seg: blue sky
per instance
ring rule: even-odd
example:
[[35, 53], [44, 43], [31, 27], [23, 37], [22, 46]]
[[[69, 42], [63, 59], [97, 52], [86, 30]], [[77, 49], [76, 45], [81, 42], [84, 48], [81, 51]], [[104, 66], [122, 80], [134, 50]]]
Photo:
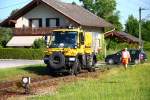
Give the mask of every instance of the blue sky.
[[[117, 2], [117, 10], [121, 11], [120, 12], [120, 20], [122, 23], [124, 25], [129, 15], [131, 15], [131, 14], [138, 18], [138, 9], [140, 6], [146, 8], [150, 9], [150, 0], [116, 0]], [[12, 10], [15, 9], [23, 7], [25, 5], [31, 1], [33, 0], [0, 0], [0, 20], [2, 20], [8, 17]], [[150, 19], [150, 10], [144, 10], [146, 11], [142, 11], [142, 18], [145, 19]], [[79, 4], [81, 5], [82, 4], [78, 1], [80, 0], [62, 0], [62, 1], [70, 3], [74, 1]]]

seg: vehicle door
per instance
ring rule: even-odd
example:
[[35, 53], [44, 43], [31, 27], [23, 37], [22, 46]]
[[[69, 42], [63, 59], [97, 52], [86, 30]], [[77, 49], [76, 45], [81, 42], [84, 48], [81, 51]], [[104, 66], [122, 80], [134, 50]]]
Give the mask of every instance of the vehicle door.
[[121, 56], [122, 52], [120, 51], [116, 53], [114, 59], [115, 62], [117, 63], [121, 63]]
[[138, 51], [136, 50], [129, 50], [130, 55], [131, 59], [131, 63], [132, 62], [136, 59], [138, 59]]

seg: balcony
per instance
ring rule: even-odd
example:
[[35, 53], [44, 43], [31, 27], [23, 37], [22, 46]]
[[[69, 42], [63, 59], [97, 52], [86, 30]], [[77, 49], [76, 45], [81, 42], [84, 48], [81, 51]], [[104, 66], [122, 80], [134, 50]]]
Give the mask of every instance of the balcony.
[[55, 28], [13, 28], [13, 34], [16, 36], [37, 36], [41, 35], [39, 36], [43, 35], [42, 36], [46, 34], [48, 34], [52, 32], [52, 30], [57, 29]]

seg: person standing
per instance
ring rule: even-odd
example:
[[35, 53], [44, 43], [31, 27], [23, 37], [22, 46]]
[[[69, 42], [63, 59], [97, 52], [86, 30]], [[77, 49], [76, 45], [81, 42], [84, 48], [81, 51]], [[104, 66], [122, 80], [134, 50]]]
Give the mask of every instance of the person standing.
[[129, 51], [128, 51], [126, 47], [124, 50], [123, 48], [122, 55], [122, 63], [124, 66], [126, 70], [128, 66], [129, 60], [131, 61], [131, 59]]

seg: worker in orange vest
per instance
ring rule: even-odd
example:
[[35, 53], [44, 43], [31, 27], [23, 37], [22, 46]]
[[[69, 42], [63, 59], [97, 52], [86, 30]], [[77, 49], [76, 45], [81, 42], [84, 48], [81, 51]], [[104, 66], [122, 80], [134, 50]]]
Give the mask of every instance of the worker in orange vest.
[[131, 59], [129, 51], [128, 52], [126, 47], [124, 50], [123, 48], [122, 55], [122, 63], [124, 66], [126, 70], [127, 68], [129, 61], [131, 61]]

